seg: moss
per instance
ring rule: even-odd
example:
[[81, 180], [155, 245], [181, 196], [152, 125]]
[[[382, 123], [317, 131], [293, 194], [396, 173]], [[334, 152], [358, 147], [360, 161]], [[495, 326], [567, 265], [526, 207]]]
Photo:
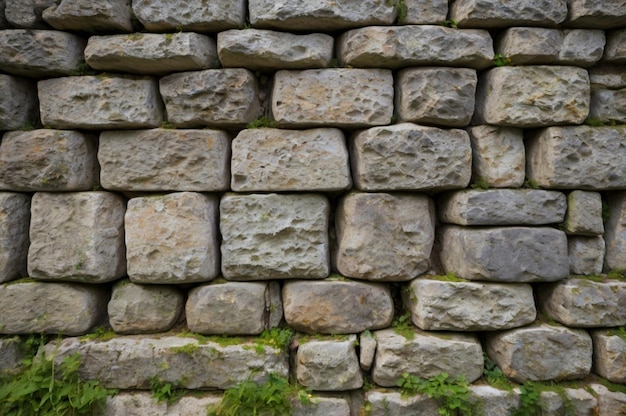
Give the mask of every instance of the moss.
[[445, 275], [427, 276], [426, 278], [428, 279], [441, 281], [452, 282], [467, 282], [467, 280], [456, 277], [455, 273], [451, 272]]

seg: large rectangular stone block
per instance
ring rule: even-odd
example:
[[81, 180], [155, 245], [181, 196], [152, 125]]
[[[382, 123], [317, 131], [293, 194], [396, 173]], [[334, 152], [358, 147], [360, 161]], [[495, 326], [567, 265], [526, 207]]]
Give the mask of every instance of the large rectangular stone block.
[[472, 149], [472, 179], [478, 181], [484, 181], [489, 187], [502, 188], [510, 187], [517, 188], [523, 185], [525, 178], [525, 152], [523, 131], [517, 128], [486, 125], [468, 127], [467, 131], [470, 137]]
[[49, 29], [49, 26], [42, 20], [42, 12], [47, 8], [56, 4], [56, 0], [2, 0], [0, 3], [0, 21], [5, 18], [14, 28], [35, 29]]
[[572, 235], [568, 237], [568, 250], [570, 262], [570, 273], [576, 275], [598, 275], [602, 273], [606, 251], [604, 238], [601, 236], [594, 236], [592, 237]]
[[608, 0], [600, 2], [585, 0], [568, 0], [569, 15], [567, 19], [564, 23], [568, 26], [575, 27], [606, 29], [623, 27], [626, 16], [626, 4], [620, 0]]
[[592, 90], [591, 95], [589, 119], [591, 121], [609, 124], [622, 124], [626, 123], [626, 87], [619, 90], [599, 89]]
[[0, 130], [13, 130], [30, 126], [35, 127], [39, 125], [39, 107], [36, 84], [29, 80], [0, 73]]
[[605, 223], [605, 232], [604, 236], [606, 245], [605, 267], [609, 270], [617, 269], [622, 270], [626, 269], [626, 191], [621, 191], [609, 195], [608, 201], [609, 213], [609, 218]]
[[132, 13], [130, 1], [126, 0], [99, 0], [96, 2], [89, 0], [58, 0], [55, 5], [44, 10], [42, 14], [43, 19], [50, 25], [58, 30], [87, 32], [90, 33], [110, 33], [129, 32], [133, 31]]
[[615, 383], [626, 383], [626, 340], [619, 334], [619, 330], [598, 330], [591, 332], [594, 350], [593, 363], [593, 368], [594, 372], [607, 379]]
[[0, 283], [15, 279], [26, 275], [27, 257], [29, 242], [29, 230], [31, 197], [27, 194], [3, 192], [0, 192]]
[[510, 26], [543, 26], [552, 27], [562, 22], [566, 19], [568, 11], [566, 0], [511, 0], [504, 2], [497, 0], [453, 0], [450, 6], [449, 18], [457, 22], [458, 27], [500, 28]]
[[600, 193], [577, 190], [574, 190], [567, 195], [567, 210], [563, 226], [564, 231], [570, 235], [583, 235], [592, 236], [601, 235], [604, 233], [603, 214], [603, 203]]
[[397, 22], [404, 24], [439, 24], [446, 20], [448, 12], [448, 0], [404, 0], [403, 4], [406, 6], [406, 16], [403, 22]]
[[626, 72], [623, 71], [623, 67], [617, 65], [606, 64], [602, 65], [596, 65], [588, 70], [592, 89], [617, 89], [626, 88]]
[[[604, 60], [613, 64], [622, 65], [626, 63], [626, 29], [622, 29], [608, 32], [607, 37], [607, 42], [604, 55]], [[626, 16], [626, 6], [624, 12]]]

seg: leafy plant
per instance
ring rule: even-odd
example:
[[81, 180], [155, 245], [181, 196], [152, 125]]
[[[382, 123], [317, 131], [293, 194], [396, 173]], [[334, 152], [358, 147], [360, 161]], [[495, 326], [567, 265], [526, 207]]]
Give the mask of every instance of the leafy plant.
[[503, 56], [502, 54], [498, 53], [496, 53], [493, 62], [494, 62], [496, 66], [500, 67], [502, 66], [506, 66], [511, 64], [511, 58]]
[[481, 178], [478, 178], [469, 186], [473, 189], [480, 189], [485, 190], [489, 189], [489, 185], [487, 181]]
[[279, 123], [276, 121], [268, 117], [264, 116], [258, 118], [247, 125], [248, 130], [249, 129], [260, 128], [275, 128], [279, 127]]
[[479, 405], [473, 401], [470, 397], [469, 383], [463, 375], [459, 377], [450, 377], [447, 373], [443, 372], [433, 377], [426, 379], [416, 377], [405, 372], [396, 384], [401, 388], [401, 394], [404, 398], [417, 394], [424, 394], [439, 401], [440, 405], [438, 412], [440, 416], [454, 416], [458, 414], [470, 416], [479, 413]]
[[443, 26], [450, 28], [457, 28], [457, 22], [454, 20], [446, 20], [443, 22]]
[[396, 8], [397, 14], [396, 22], [401, 25], [405, 24], [406, 23], [407, 13], [407, 7], [403, 0], [397, 0], [393, 3], [392, 3], [395, 8]]
[[392, 322], [392, 327], [394, 330], [394, 332], [405, 337], [408, 341], [414, 339], [415, 335], [413, 330], [413, 326], [410, 319], [410, 312], [408, 312], [396, 317]]
[[176, 125], [170, 121], [164, 120], [161, 124], [161, 128], [164, 129], [176, 129]]
[[491, 385], [497, 388], [510, 391], [513, 389], [513, 385], [504, 374], [494, 361], [491, 360], [485, 352], [484, 355], [484, 361], [483, 378]]
[[118, 335], [111, 329], [103, 326], [100, 326], [95, 329], [95, 331], [89, 334], [84, 335], [79, 339], [82, 341], [90, 340], [105, 341], [112, 339]]
[[152, 397], [156, 399], [158, 403], [165, 402], [171, 404], [177, 402], [186, 392], [186, 390], [175, 386], [171, 382], [166, 382], [159, 377], [155, 376], [150, 379], [150, 389], [152, 393]]
[[526, 179], [523, 184], [523, 188], [538, 189], [540, 189], [540, 187], [537, 183], [537, 182], [531, 179]]
[[511, 416], [532, 416], [541, 414], [540, 398], [541, 392], [541, 386], [531, 381], [527, 381], [522, 385], [520, 387], [519, 405], [517, 409], [511, 409]]
[[270, 328], [272, 329], [267, 329], [262, 332], [259, 338], [259, 343], [270, 346], [275, 347], [279, 349], [284, 350], [289, 347], [292, 341], [294, 335], [294, 331], [289, 328]]

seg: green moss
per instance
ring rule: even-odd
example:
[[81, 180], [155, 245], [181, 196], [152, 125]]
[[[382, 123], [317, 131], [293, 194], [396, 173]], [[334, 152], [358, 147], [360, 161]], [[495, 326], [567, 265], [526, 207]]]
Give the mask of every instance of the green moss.
[[428, 279], [441, 281], [452, 282], [467, 282], [467, 280], [456, 277], [455, 273], [454, 272], [450, 272], [445, 275], [427, 276], [426, 278]]
[[480, 189], [485, 190], [489, 189], [489, 185], [487, 181], [481, 178], [476, 178], [476, 180], [469, 186], [473, 189]]
[[90, 340], [97, 341], [102, 341], [102, 342], [110, 340], [118, 336], [111, 328], [101, 326], [96, 328], [94, 332], [84, 335], [79, 339], [82, 341], [86, 341]]
[[262, 116], [264, 117], [260, 117], [255, 120], [251, 122], [246, 126], [248, 129], [263, 128], [278, 128], [280, 124], [276, 121], [268, 117]]

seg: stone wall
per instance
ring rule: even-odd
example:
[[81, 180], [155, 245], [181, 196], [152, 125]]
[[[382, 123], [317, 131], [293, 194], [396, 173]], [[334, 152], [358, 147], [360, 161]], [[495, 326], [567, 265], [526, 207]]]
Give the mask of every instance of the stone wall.
[[[59, 358], [79, 351], [83, 376], [123, 391], [109, 400], [105, 415], [158, 414], [204, 414], [206, 406], [220, 401], [219, 391], [249, 379], [263, 384], [271, 373], [291, 378], [314, 392], [315, 404], [294, 409], [296, 415], [435, 415], [439, 404], [426, 396], [402, 397], [396, 386], [403, 373], [426, 379], [440, 375], [465, 376], [486, 415], [503, 415], [519, 404], [519, 389], [511, 393], [489, 385], [482, 375], [486, 356], [513, 382], [579, 380], [578, 388], [567, 383], [566, 396], [543, 392], [543, 414], [564, 414], [572, 402], [578, 415], [626, 415], [626, 394], [609, 391], [600, 381], [626, 382], [626, 316], [626, 93], [626, 6], [623, 1], [547, 0], [336, 0], [218, 0], [0, 0], [0, 274], [0, 366], [13, 367], [21, 354], [17, 334], [63, 334], [47, 346]], [[146, 391], [155, 377], [185, 389], [214, 391], [199, 397], [191, 395], [174, 405], [156, 402]], [[258, 341], [274, 327], [291, 327], [297, 334], [288, 349]], [[111, 340], [80, 336], [108, 327], [117, 334]]]

